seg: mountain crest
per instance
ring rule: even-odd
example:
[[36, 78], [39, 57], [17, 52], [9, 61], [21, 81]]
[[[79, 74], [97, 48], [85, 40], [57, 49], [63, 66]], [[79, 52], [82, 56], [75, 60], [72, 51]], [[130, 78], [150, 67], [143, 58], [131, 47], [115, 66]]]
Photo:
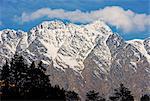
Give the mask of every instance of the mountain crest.
[[150, 70], [150, 38], [143, 40], [131, 40], [126, 42], [117, 34], [113, 33], [109, 27], [102, 21], [97, 21], [89, 24], [83, 25], [79, 25], [68, 23], [64, 23], [60, 21], [45, 21], [33, 28], [29, 32], [17, 31], [8, 29], [0, 31], [0, 65], [4, 64], [6, 59], [11, 59], [15, 53], [19, 53], [30, 63], [33, 61], [42, 61], [47, 69], [47, 73], [51, 75], [50, 78], [51, 83], [55, 85], [58, 84], [63, 88], [76, 91], [80, 95], [84, 98], [87, 90], [99, 89], [102, 93], [107, 94], [111, 91], [113, 87], [117, 86], [117, 84], [123, 83], [132, 90], [137, 97], [143, 93], [149, 92]]

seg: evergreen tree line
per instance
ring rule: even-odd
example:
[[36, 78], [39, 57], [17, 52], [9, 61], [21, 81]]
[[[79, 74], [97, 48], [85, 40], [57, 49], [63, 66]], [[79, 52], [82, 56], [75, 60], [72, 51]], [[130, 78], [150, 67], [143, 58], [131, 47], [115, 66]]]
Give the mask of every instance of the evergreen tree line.
[[[37, 66], [34, 61], [29, 67], [25, 62], [23, 57], [16, 54], [12, 59], [10, 63], [9, 64], [6, 60], [6, 64], [2, 67], [0, 81], [0, 94], [1, 100], [47, 100], [52, 101], [50, 100], [69, 101], [80, 101], [79, 95], [76, 92], [72, 91], [67, 91], [57, 85], [53, 86], [50, 84], [49, 75], [46, 75], [45, 71], [47, 70], [42, 66], [42, 62], [40, 62]], [[86, 97], [86, 101], [129, 101], [134, 101], [134, 98], [128, 88], [124, 87], [124, 85], [120, 83], [120, 87], [114, 90], [114, 94], [111, 95], [108, 100], [103, 96], [101, 96], [100, 97], [99, 92], [94, 91], [94, 90], [87, 92]], [[145, 94], [141, 97], [141, 101], [150, 101], [150, 96]]]
[[[131, 90], [130, 92], [128, 88], [127, 88], [122, 84], [120, 84], [120, 87], [116, 89], [114, 89], [114, 93], [111, 95], [110, 95], [108, 100], [105, 100], [107, 99], [103, 96], [101, 96], [100, 97], [99, 92], [93, 91], [95, 90], [89, 91], [86, 95], [86, 101], [134, 101], [134, 98], [132, 94], [131, 95]], [[150, 95], [146, 94], [144, 95], [140, 98], [140, 101], [150, 101]]]

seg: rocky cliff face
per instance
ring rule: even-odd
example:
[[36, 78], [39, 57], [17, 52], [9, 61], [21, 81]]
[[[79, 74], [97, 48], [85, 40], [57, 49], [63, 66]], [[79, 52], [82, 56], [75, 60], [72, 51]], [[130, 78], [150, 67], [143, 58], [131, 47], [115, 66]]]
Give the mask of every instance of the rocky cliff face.
[[10, 59], [16, 52], [24, 56], [26, 60], [30, 63], [33, 61], [38, 61], [42, 60], [44, 65], [47, 69], [47, 73], [51, 75], [50, 78], [52, 84], [58, 84], [66, 89], [73, 90], [80, 94], [83, 99], [84, 99], [86, 91], [95, 89], [101, 93], [108, 95], [111, 91], [121, 83], [123, 83], [132, 90], [132, 92], [136, 98], [140, 97], [144, 93], [150, 93], [150, 38], [143, 40], [135, 40], [125, 41], [118, 35], [112, 32], [110, 28], [102, 21], [97, 21], [90, 24], [84, 25], [66, 24], [60, 21], [46, 21], [35, 27], [28, 32], [10, 30], [8, 29], [0, 31], [0, 63], [1, 67], [5, 62], [5, 59]]

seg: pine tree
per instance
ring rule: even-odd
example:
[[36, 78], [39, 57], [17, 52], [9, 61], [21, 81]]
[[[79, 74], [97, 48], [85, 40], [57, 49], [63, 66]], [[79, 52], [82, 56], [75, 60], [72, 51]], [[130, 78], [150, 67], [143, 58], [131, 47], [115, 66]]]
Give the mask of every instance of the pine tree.
[[66, 93], [66, 101], [80, 101], [79, 95], [75, 92], [73, 91], [69, 91], [67, 92]]
[[27, 98], [28, 96], [28, 99], [38, 99], [43, 100], [41, 99], [49, 100], [47, 99], [56, 100], [65, 100], [65, 93], [66, 91], [62, 89], [60, 89], [60, 87], [56, 85], [55, 87], [52, 87], [50, 83], [49, 76], [45, 74], [45, 70], [43, 66], [42, 67], [42, 62], [40, 62], [37, 66], [37, 68], [34, 62], [33, 61], [30, 67], [30, 70], [28, 74], [29, 76], [28, 82], [26, 87], [29, 87], [27, 88], [29, 92], [26, 95]]
[[65, 99], [65, 92], [66, 92], [62, 87], [62, 89], [57, 85], [53, 86], [55, 87], [51, 87], [51, 98], [55, 100], [63, 100], [64, 101]]
[[6, 64], [2, 67], [1, 76], [1, 81], [6, 82], [8, 83], [10, 79], [9, 76], [10, 78], [10, 68], [7, 61], [6, 60]]
[[10, 66], [11, 71], [11, 75], [12, 79], [11, 77], [12, 83], [13, 83], [17, 86], [20, 85], [20, 79], [22, 82], [22, 78], [23, 80], [24, 78], [27, 74], [28, 68], [27, 63], [26, 65], [25, 61], [23, 57], [16, 54], [15, 54], [13, 59], [12, 60], [10, 64], [11, 64], [11, 68]]
[[9, 83], [10, 77], [9, 79], [10, 75], [10, 70], [7, 60], [5, 64], [2, 68], [1, 75], [1, 89], [3, 96], [6, 96], [10, 94], [9, 91]]
[[47, 95], [48, 97], [48, 91], [49, 87], [51, 87], [49, 79], [47, 75], [45, 75], [45, 73], [40, 69], [45, 67], [41, 67], [41, 64], [36, 67], [34, 62], [33, 61], [30, 67], [29, 67], [30, 69], [27, 74], [28, 74], [29, 78], [28, 76], [27, 83], [25, 85], [26, 88], [27, 86], [28, 92], [26, 95], [27, 96], [30, 98], [35, 99], [35, 98], [37, 99], [41, 99], [46, 98]]
[[[15, 75], [14, 75], [16, 70], [14, 69], [15, 64], [16, 66], [15, 62], [13, 62], [15, 63], [11, 62], [9, 67], [8, 62], [5, 62], [7, 63], [3, 66], [2, 73], [2, 79], [6, 79], [3, 81], [5, 81], [5, 85], [6, 86], [2, 87], [2, 92], [5, 96], [2, 97], [2, 99], [8, 99], [6, 100], [11, 99], [19, 98], [18, 99], [20, 98], [21, 91], [22, 87], [21, 89], [22, 86], [18, 85], [20, 84], [18, 83], [17, 87], [16, 84], [18, 82], [20, 82], [22, 81], [18, 79], [17, 81], [15, 78], [15, 76]], [[16, 80], [16, 83], [12, 81]], [[19, 74], [18, 76], [16, 76], [18, 78], [19, 78]], [[18, 59], [17, 57], [16, 59]], [[13, 63], [14, 65], [12, 65]], [[20, 78], [22, 78], [21, 76]]]
[[104, 98], [100, 96], [99, 97], [99, 92], [95, 92], [94, 90], [90, 91], [85, 95], [87, 96], [86, 101], [105, 101], [105, 98]]
[[10, 79], [10, 83], [15, 86], [16, 91], [17, 91], [20, 96], [24, 96], [24, 85], [27, 79], [28, 75], [27, 73], [29, 68], [28, 67], [26, 63], [25, 62], [24, 58], [23, 57], [16, 54], [15, 54], [13, 59], [12, 60], [10, 64], [11, 65], [10, 68], [11, 72]]
[[150, 101], [150, 95], [145, 94], [145, 96], [144, 94], [141, 98], [141, 101]]
[[114, 90], [115, 91], [112, 97], [111, 95], [109, 99], [112, 101], [134, 101], [133, 94], [132, 96], [131, 91], [127, 90], [129, 89], [123, 86], [125, 85], [122, 84], [121, 83], [119, 88]]
[[32, 88], [34, 87], [34, 83], [33, 85], [34, 81], [33, 76], [35, 75], [34, 71], [35, 67], [35, 63], [33, 61], [32, 63], [29, 67], [28, 71], [27, 72], [27, 76], [26, 74], [27, 78], [26, 76], [26, 82], [24, 82], [24, 98], [26, 99], [30, 99], [31, 98], [33, 94], [32, 95], [33, 91], [32, 93]]

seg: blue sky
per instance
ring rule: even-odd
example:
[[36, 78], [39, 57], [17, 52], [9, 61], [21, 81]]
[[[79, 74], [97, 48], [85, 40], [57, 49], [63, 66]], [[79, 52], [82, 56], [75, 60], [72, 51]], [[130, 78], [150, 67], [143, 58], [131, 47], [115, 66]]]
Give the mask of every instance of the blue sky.
[[137, 38], [143, 39], [149, 37], [150, 37], [150, 29], [149, 31], [150, 23], [150, 0], [0, 0], [0, 30], [8, 28], [17, 30], [20, 29], [25, 31], [29, 31], [33, 26], [35, 26], [45, 20], [62, 19], [60, 20], [67, 21], [65, 20], [75, 23], [89, 23], [100, 18], [104, 20], [105, 22], [109, 24], [114, 32], [118, 32], [123, 38], [127, 40], [132, 39], [139, 39]]

